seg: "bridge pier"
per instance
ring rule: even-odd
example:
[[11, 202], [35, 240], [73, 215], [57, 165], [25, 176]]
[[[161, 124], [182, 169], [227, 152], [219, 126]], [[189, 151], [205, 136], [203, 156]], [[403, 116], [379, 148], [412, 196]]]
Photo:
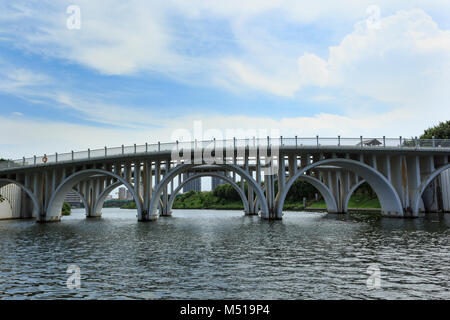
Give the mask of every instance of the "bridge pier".
[[40, 216], [36, 219], [36, 222], [41, 223], [57, 222], [61, 221], [61, 215], [59, 216], [48, 216], [45, 214]]
[[144, 210], [142, 213], [138, 214], [138, 221], [142, 222], [151, 221], [156, 221], [158, 219], [159, 215], [155, 213], [151, 214], [150, 215], [148, 210]]
[[[172, 216], [171, 208], [181, 184], [180, 178], [174, 191], [174, 179], [185, 173], [194, 173], [194, 178], [205, 176], [217, 176], [231, 184], [239, 194], [245, 207], [245, 215], [259, 215], [266, 220], [278, 220], [282, 218], [282, 210], [287, 193], [296, 179], [303, 179], [309, 182], [320, 192], [326, 203], [328, 213], [347, 213], [350, 196], [362, 181], [366, 181], [376, 193], [380, 202], [383, 217], [416, 217], [422, 211], [441, 211], [443, 198], [448, 202], [443, 190], [449, 189], [433, 186], [433, 180], [450, 167], [450, 140], [440, 141], [415, 141], [375, 139], [365, 142], [361, 139], [353, 140], [338, 139], [335, 144], [329, 139], [274, 139], [268, 137], [266, 144], [245, 139], [228, 141], [229, 150], [223, 145], [216, 150], [216, 143], [214, 139], [214, 157], [201, 142], [190, 143], [146, 146], [136, 146], [132, 148], [89, 150], [85, 156], [72, 154], [56, 155], [41, 161], [37, 157], [0, 163], [0, 188], [12, 183], [20, 187], [28, 196], [21, 196], [21, 218], [29, 217], [31, 212], [38, 222], [49, 222], [60, 221], [65, 195], [74, 188], [81, 196], [85, 204], [87, 218], [101, 216], [101, 209], [109, 193], [120, 185], [124, 185], [131, 194], [136, 204], [139, 221], [152, 221], [161, 216]], [[176, 157], [173, 153], [174, 147], [189, 158]], [[231, 172], [234, 178], [240, 177], [240, 184], [226, 174]], [[26, 205], [27, 201], [33, 204], [33, 209]], [[244, 180], [249, 188], [245, 193]], [[171, 183], [170, 195], [167, 183]]]
[[96, 213], [92, 213], [88, 215], [86, 215], [86, 218], [100, 218], [102, 216], [102, 212], [98, 212]]

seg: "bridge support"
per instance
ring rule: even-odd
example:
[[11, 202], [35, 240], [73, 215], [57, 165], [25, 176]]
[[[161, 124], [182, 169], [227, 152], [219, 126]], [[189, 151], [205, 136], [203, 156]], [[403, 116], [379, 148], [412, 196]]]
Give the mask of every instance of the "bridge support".
[[141, 214], [138, 214], [138, 221], [142, 222], [151, 221], [156, 221], [158, 218], [158, 214], [155, 214], [149, 215], [148, 211], [144, 210]]
[[[182, 183], [180, 178], [177, 187], [174, 191], [174, 180], [184, 173], [193, 173], [196, 179], [202, 176], [218, 176], [230, 183], [239, 194], [243, 202], [245, 215], [260, 215], [262, 219], [277, 220], [282, 218], [284, 201], [295, 179], [303, 179], [316, 187], [326, 202], [328, 212], [333, 213], [347, 212], [350, 196], [363, 181], [367, 182], [377, 194], [383, 215], [393, 217], [417, 217], [422, 211], [439, 211], [443, 188], [437, 188], [433, 181], [445, 170], [449, 169], [450, 152], [448, 146], [435, 147], [435, 140], [430, 147], [407, 146], [401, 142], [398, 147], [365, 146], [361, 143], [350, 148], [338, 146], [321, 145], [318, 137], [314, 146], [304, 146], [297, 139], [288, 141], [281, 139], [280, 149], [269, 150], [271, 145], [269, 137], [267, 146], [245, 141], [244, 146], [234, 145], [232, 152], [225, 148], [214, 150], [214, 161], [210, 162], [212, 155], [205, 157], [205, 148], [188, 148], [182, 152], [194, 151], [189, 159], [172, 159], [172, 150], [160, 151], [160, 144], [155, 150], [133, 148], [134, 152], [109, 153], [106, 149], [101, 152], [88, 152], [87, 158], [67, 160], [45, 163], [22, 161], [22, 166], [15, 161], [0, 170], [0, 188], [13, 183], [23, 190], [20, 218], [30, 217], [31, 210], [24, 205], [27, 201], [32, 203], [32, 215], [39, 222], [60, 221], [65, 195], [74, 189], [80, 194], [85, 205], [87, 218], [101, 216], [102, 207], [109, 193], [120, 185], [124, 185], [136, 203], [138, 221], [154, 221], [160, 216], [171, 216], [173, 203]], [[194, 154], [202, 159], [193, 159]], [[247, 184], [247, 192], [244, 187], [244, 180]], [[274, 166], [274, 158], [279, 166]]]

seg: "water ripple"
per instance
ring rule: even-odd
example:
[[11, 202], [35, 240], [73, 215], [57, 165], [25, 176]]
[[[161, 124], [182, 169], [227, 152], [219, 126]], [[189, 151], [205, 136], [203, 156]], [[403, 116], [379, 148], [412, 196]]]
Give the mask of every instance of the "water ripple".
[[[0, 221], [0, 298], [7, 299], [216, 299], [450, 299], [449, 214], [410, 220], [382, 218], [375, 215], [325, 215], [321, 213], [287, 213], [282, 221], [268, 222], [255, 217], [245, 217], [238, 211], [175, 211], [172, 218], [161, 218], [153, 223], [137, 223], [135, 212], [131, 210], [105, 209], [102, 219], [85, 219], [82, 210], [74, 210], [72, 215], [55, 224], [38, 224], [32, 221]], [[67, 266], [77, 264], [81, 270], [81, 289], [66, 288]], [[380, 267], [381, 288], [369, 290], [367, 286], [367, 267], [374, 264]]]

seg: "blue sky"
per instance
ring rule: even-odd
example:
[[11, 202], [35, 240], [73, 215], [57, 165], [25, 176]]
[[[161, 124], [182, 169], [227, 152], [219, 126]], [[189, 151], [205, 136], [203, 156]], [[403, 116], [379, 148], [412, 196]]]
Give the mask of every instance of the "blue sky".
[[[0, 0], [0, 133], [4, 138], [0, 145], [2, 156], [10, 158], [46, 153], [129, 144], [172, 140], [174, 131], [181, 128], [191, 129], [195, 120], [202, 121], [204, 129], [275, 129], [284, 136], [393, 136], [418, 136], [425, 128], [450, 118], [448, 81], [450, 77], [450, 5], [449, 1], [347, 1], [338, 4], [334, 1], [216, 1], [41, 1], [37, 2]], [[81, 29], [67, 29], [67, 19], [74, 17], [66, 9], [75, 4], [80, 10]]]

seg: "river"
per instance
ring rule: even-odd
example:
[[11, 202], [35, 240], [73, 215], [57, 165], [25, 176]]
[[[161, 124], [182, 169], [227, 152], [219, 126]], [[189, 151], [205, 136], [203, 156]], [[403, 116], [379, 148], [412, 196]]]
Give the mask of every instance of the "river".
[[[64, 216], [59, 223], [39, 224], [32, 220], [16, 220], [0, 221], [0, 299], [7, 299], [203, 299], [450, 299], [450, 214], [431, 214], [426, 217], [411, 219], [383, 218], [375, 214], [327, 215], [323, 213], [286, 212], [282, 221], [262, 221], [257, 217], [247, 217], [238, 211], [194, 210], [174, 210], [172, 217], [162, 217], [156, 222], [138, 223], [135, 210], [104, 209], [102, 218], [85, 219], [83, 209], [75, 209], [70, 216]], [[69, 265], [76, 265], [80, 271], [80, 288], [67, 288], [67, 279], [75, 274], [67, 273]]]

